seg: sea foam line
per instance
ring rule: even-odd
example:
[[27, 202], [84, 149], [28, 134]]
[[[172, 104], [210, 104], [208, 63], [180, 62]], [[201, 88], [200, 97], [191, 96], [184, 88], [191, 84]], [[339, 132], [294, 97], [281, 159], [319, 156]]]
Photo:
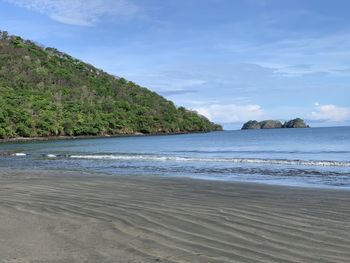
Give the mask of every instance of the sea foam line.
[[221, 162], [230, 163], [263, 164], [288, 165], [293, 165], [316, 166], [329, 166], [350, 167], [350, 162], [344, 161], [315, 160], [301, 160], [279, 159], [270, 159], [248, 158], [203, 158], [189, 157], [167, 156], [143, 155], [71, 155], [70, 158], [77, 159], [107, 160], [117, 160], [126, 161], [130, 160], [139, 161], [165, 161], [188, 162]]
[[26, 156], [28, 154], [24, 153], [19, 152], [21, 153], [16, 153], [12, 154], [13, 156], [22, 157]]

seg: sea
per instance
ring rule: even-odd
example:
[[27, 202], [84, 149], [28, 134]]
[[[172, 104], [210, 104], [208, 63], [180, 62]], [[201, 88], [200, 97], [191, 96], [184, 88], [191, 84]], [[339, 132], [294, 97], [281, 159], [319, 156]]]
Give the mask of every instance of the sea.
[[38, 141], [0, 143], [0, 167], [36, 170], [64, 170], [85, 171], [114, 176], [140, 176], [185, 177], [207, 180], [249, 182], [279, 185], [309, 187], [350, 189], [350, 127], [332, 127], [328, 128], [252, 130], [241, 130], [205, 133], [174, 135], [115, 137]]

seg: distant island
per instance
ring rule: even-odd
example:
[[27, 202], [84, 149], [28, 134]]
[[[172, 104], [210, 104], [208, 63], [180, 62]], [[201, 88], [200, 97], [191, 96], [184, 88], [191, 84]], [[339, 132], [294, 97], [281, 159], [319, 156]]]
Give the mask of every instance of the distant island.
[[54, 48], [49, 48], [17, 36], [11, 36], [5, 31], [0, 31], [0, 139], [17, 138], [79, 136], [92, 136], [148, 134], [161, 134], [196, 132], [205, 132], [222, 130], [221, 126], [210, 121], [205, 117], [183, 107], [176, 107], [174, 103], [151, 91], [125, 79], [108, 74], [104, 71], [75, 58]]
[[304, 120], [300, 118], [296, 118], [286, 122], [283, 125], [282, 122], [278, 120], [266, 120], [259, 122], [255, 120], [251, 120], [247, 122], [243, 125], [241, 129], [243, 130], [254, 129], [270, 129], [289, 128], [309, 128], [309, 125], [306, 124]]

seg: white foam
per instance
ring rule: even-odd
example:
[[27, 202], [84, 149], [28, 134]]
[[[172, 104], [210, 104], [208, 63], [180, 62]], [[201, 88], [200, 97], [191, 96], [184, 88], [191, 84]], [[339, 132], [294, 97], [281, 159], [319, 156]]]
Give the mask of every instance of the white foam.
[[189, 157], [167, 156], [145, 155], [73, 155], [69, 158], [82, 159], [109, 160], [119, 160], [150, 161], [165, 161], [188, 162], [216, 162], [235, 163], [258, 164], [288, 165], [313, 166], [329, 166], [350, 167], [350, 162], [344, 161], [313, 160], [300, 160], [278, 159], [269, 159], [247, 158], [203, 158]]
[[13, 156], [22, 157], [27, 155], [28, 154], [22, 153], [14, 153]]
[[172, 158], [173, 157], [160, 156], [156, 156], [138, 155], [72, 155], [71, 158], [80, 159], [88, 159], [115, 160], [147, 160], [162, 161], [171, 160]]

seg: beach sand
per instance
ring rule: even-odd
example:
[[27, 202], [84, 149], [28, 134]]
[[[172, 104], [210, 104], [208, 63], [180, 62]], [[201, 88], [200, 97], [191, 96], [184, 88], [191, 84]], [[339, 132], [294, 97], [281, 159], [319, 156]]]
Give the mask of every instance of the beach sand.
[[0, 169], [0, 262], [186, 262], [345, 262], [350, 262], [350, 191], [297, 188], [254, 184], [232, 183], [173, 178], [122, 177], [85, 174], [81, 172], [37, 171], [19, 171]]

